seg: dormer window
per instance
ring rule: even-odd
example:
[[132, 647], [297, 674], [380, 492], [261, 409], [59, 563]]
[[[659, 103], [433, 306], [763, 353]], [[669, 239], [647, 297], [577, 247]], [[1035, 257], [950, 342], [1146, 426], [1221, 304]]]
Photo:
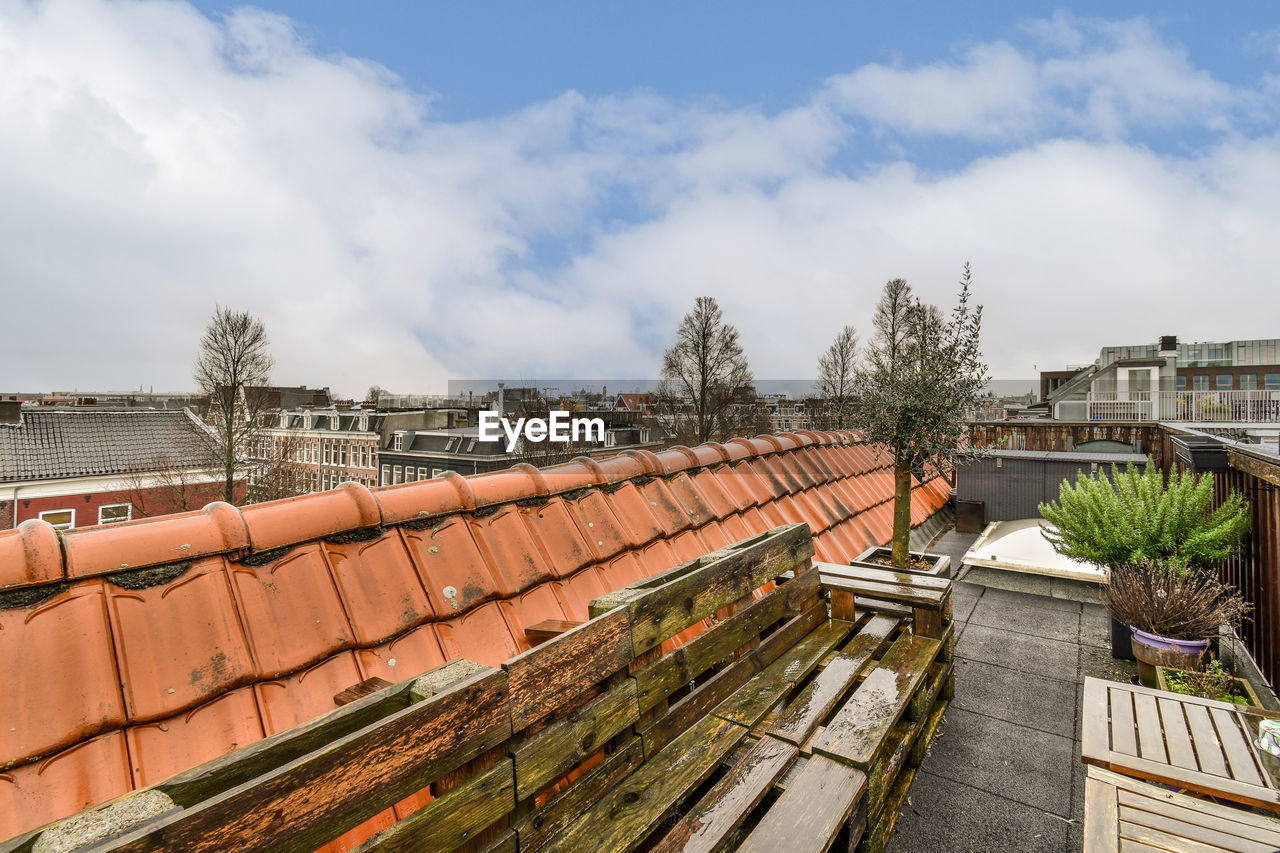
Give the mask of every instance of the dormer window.
[[359, 421], [359, 431], [363, 432], [368, 431], [368, 419], [367, 415], [361, 415]]
[[303, 416], [303, 429], [312, 429], [312, 415], [310, 411], [306, 411]]
[[285, 412], [281, 412], [279, 416], [279, 427], [283, 429], [288, 427], [289, 414]]
[[340, 418], [336, 410], [331, 417], [331, 429], [336, 430], [340, 428]]
[[398, 432], [394, 434], [393, 441], [393, 448], [395, 451], [399, 451], [403, 450], [403, 433]]

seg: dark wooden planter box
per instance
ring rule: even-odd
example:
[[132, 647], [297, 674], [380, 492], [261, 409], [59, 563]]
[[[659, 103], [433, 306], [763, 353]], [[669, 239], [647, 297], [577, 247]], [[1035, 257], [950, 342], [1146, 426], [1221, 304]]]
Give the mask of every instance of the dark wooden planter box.
[[[901, 571], [911, 574], [946, 578], [951, 576], [951, 556], [915, 551], [909, 551], [913, 557], [922, 558], [932, 564], [930, 570], [906, 569], [894, 569], [894, 571]], [[868, 549], [851, 561], [849, 565], [862, 565], [880, 569], [887, 568], [885, 564], [874, 562], [875, 558], [882, 557], [886, 559], [891, 556], [891, 548], [883, 546], [877, 546]]]
[[[1249, 682], [1245, 679], [1235, 678], [1232, 683], [1236, 693], [1248, 699], [1249, 705], [1256, 707], [1262, 707], [1262, 703]], [[1167, 674], [1173, 672], [1182, 671], [1158, 665], [1156, 672], [1159, 689], [1171, 692], [1178, 692], [1172, 690], [1168, 683]]]
[[1196, 473], [1210, 472], [1215, 473], [1225, 472], [1228, 468], [1228, 459], [1226, 447], [1215, 439], [1205, 436], [1174, 436], [1172, 440], [1177, 458], [1185, 463]]

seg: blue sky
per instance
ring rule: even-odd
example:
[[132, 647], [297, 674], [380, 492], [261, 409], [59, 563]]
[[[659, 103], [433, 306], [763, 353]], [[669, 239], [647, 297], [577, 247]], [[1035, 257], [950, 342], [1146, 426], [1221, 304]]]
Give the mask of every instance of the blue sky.
[[1147, 342], [1170, 332], [1191, 340], [1278, 336], [1280, 247], [1280, 17], [1259, 3], [1222, 13], [1200, 4], [956, 5], [708, 3], [186, 3], [173, 0], [0, 0], [0, 221], [10, 238], [0, 248], [0, 280], [22, 329], [0, 343], [8, 388], [188, 388], [197, 334], [217, 302], [256, 312], [268, 323], [280, 382], [328, 385], [355, 395], [374, 382], [403, 393], [440, 391], [450, 376], [654, 376], [668, 335], [698, 294], [714, 295], [740, 330], [757, 377], [811, 376], [818, 355], [845, 322], [867, 334], [872, 305], [885, 279], [903, 275], [931, 302], [951, 301], [962, 263], [973, 262], [978, 298], [987, 305], [984, 349], [997, 378], [1092, 359], [1101, 345]]

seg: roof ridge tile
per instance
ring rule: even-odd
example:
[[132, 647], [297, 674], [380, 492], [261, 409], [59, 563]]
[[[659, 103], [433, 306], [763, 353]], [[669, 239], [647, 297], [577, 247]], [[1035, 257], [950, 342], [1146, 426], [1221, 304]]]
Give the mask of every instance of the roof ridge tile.
[[16, 529], [0, 533], [0, 589], [12, 586], [27, 586], [61, 581], [65, 576], [62, 550], [57, 531], [47, 522], [37, 519], [30, 519], [21, 523]]

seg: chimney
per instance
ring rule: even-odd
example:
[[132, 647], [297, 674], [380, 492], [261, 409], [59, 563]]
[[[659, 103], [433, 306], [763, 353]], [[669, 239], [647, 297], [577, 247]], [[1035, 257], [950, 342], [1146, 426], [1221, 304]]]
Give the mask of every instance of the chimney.
[[21, 402], [16, 400], [0, 401], [0, 424], [16, 425], [21, 423]]
[[498, 388], [497, 409], [499, 416], [505, 416], [504, 403], [504, 389], [505, 383], [500, 380], [497, 384]]
[[1177, 335], [1166, 335], [1159, 338], [1159, 350], [1160, 356], [1165, 357], [1172, 355], [1176, 357], [1177, 351]]

